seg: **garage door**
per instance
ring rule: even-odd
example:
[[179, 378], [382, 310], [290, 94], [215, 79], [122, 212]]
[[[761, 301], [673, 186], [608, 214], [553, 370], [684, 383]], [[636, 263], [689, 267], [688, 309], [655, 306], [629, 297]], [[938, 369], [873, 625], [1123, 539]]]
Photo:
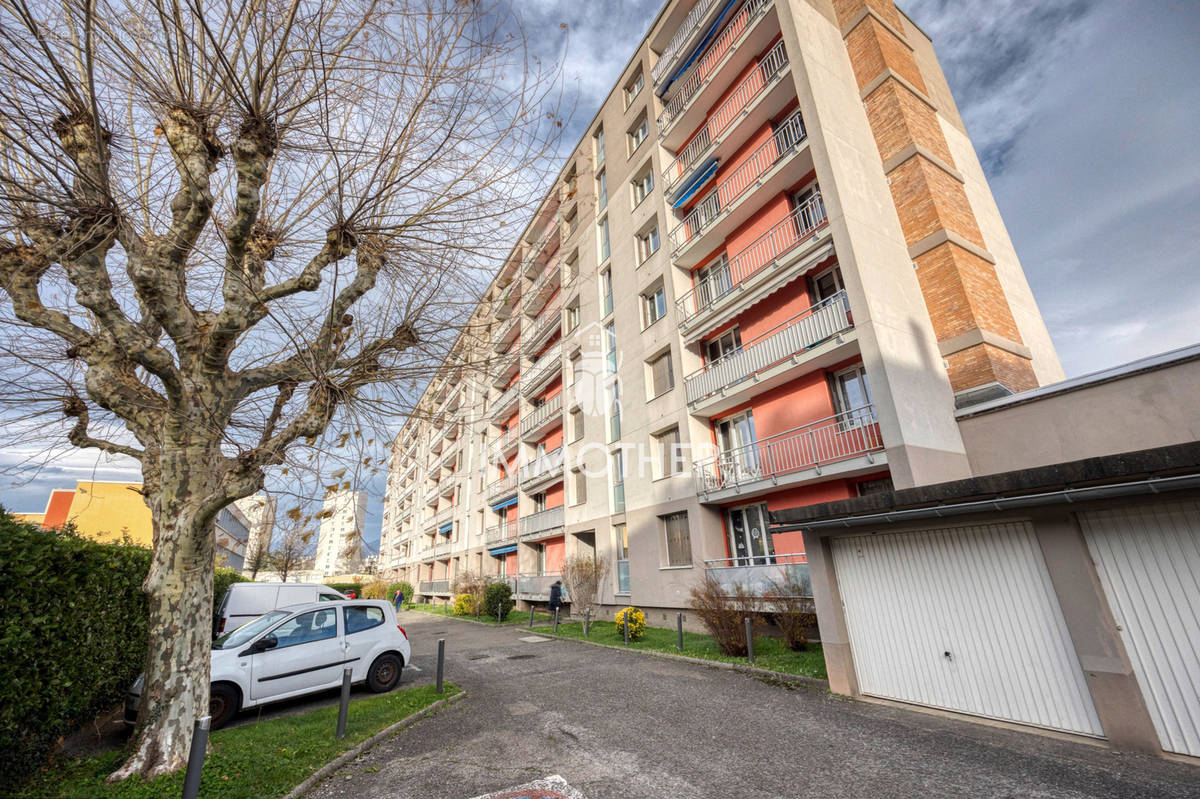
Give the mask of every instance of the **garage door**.
[[833, 556], [860, 690], [866, 694], [1043, 727], [1096, 736], [1103, 734], [1039, 549], [1029, 524], [1013, 523], [833, 539]]
[[1166, 750], [1200, 757], [1200, 502], [1182, 502], [1080, 514], [1080, 523], [1161, 743]]

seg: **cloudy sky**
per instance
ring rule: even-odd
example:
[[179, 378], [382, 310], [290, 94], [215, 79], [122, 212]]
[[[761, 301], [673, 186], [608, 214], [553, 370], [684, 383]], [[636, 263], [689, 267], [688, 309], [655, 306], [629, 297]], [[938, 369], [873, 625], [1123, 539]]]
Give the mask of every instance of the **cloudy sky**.
[[[1200, 82], [1200, 11], [1195, 0], [911, 0], [900, 5], [931, 35], [1068, 375], [1080, 374], [1200, 341]], [[533, 49], [546, 59], [563, 59], [569, 106], [576, 107], [566, 143], [573, 146], [660, 6], [659, 0], [515, 0]], [[128, 468], [77, 451], [65, 454], [32, 484], [3, 490], [4, 504], [17, 510], [41, 509], [51, 486], [70, 486], [78, 479], [138, 479]], [[382, 480], [371, 491], [368, 539], [378, 543]], [[0, 452], [0, 467], [12, 464], [28, 453]]]

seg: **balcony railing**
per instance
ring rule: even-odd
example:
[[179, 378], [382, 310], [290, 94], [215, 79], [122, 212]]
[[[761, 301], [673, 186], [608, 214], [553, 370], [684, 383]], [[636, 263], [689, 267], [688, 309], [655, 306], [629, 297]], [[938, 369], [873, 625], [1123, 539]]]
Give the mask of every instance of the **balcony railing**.
[[658, 61], [651, 71], [652, 80], [656, 85], [674, 68], [674, 63], [679, 56], [683, 55], [683, 51], [717, 0], [698, 0], [663, 50]]
[[732, 127], [742, 116], [742, 112], [749, 106], [773, 84], [775, 77], [781, 73], [788, 63], [785, 49], [781, 40], [761, 60], [757, 68], [744, 79], [735, 90], [710, 116], [703, 127], [663, 171], [665, 188], [668, 192]]
[[[548, 600], [551, 586], [555, 581], [561, 581], [562, 575], [558, 572], [548, 572], [540, 574], [522, 573], [517, 575], [517, 595], [524, 599], [539, 600]], [[570, 602], [565, 584], [562, 588], [562, 602]]]
[[537, 279], [526, 294], [523, 310], [527, 315], [533, 315], [537, 313], [540, 307], [540, 303], [544, 297], [551, 293], [552, 289], [547, 290], [551, 284], [557, 284], [560, 273], [559, 263], [556, 259], [551, 262]]
[[786, 217], [740, 251], [721, 268], [713, 270], [690, 291], [676, 302], [681, 326], [686, 327], [690, 319], [708, 310], [766, 267], [810, 238], [828, 222], [820, 194], [816, 193]]
[[736, 557], [705, 561], [707, 572], [731, 597], [740, 588], [744, 588], [751, 596], [762, 598], [776, 596], [792, 598], [812, 598], [812, 590], [807, 556], [803, 553]]
[[520, 467], [519, 472], [519, 482], [523, 486], [534, 481], [562, 473], [564, 449], [560, 446], [553, 450]]
[[791, 474], [858, 457], [884, 449], [873, 406], [867, 405], [721, 453], [715, 457], [694, 464], [698, 493], [705, 494], [748, 486], [761, 481], [770, 481]]
[[539, 407], [522, 417], [520, 425], [521, 435], [525, 436], [548, 422], [556, 416], [561, 416], [562, 406], [562, 393], [560, 392]]
[[519, 396], [520, 388], [518, 381], [501, 393], [501, 394], [492, 406], [490, 418], [494, 420], [504, 421], [501, 416], [507, 417], [511, 414], [513, 405]]
[[562, 529], [564, 522], [564, 508], [560, 506], [524, 516], [519, 519], [519, 534], [522, 539], [543, 535], [553, 531]]
[[537, 316], [525, 344], [525, 352], [531, 355], [539, 348], [545, 344], [561, 324], [561, 316], [562, 298], [561, 293], [545, 307]]
[[532, 366], [527, 373], [522, 375], [521, 386], [523, 393], [527, 396], [537, 391], [544, 385], [556, 374], [561, 372], [562, 366], [561, 356], [562, 352], [561, 341], [547, 350]]
[[500, 460], [505, 452], [509, 451], [519, 440], [518, 430], [515, 427], [508, 430], [493, 444], [489, 454], [489, 460], [494, 461]]
[[515, 493], [517, 487], [516, 474], [509, 473], [489, 484], [487, 490], [488, 502], [491, 503]]
[[751, 26], [752, 22], [773, 0], [749, 0], [736, 16], [709, 45], [702, 58], [698, 59], [690, 75], [680, 83], [674, 95], [666, 105], [658, 120], [661, 135], [678, 116], [713, 75], [713, 68], [732, 49], [734, 44]]
[[446, 579], [441, 580], [419, 581], [419, 593], [424, 595], [435, 594], [448, 594], [450, 591], [450, 581]]
[[841, 291], [804, 311], [742, 346], [706, 364], [699, 370], [684, 378], [687, 403], [694, 404], [733, 387], [776, 365], [781, 363], [852, 327], [845, 291]]
[[498, 328], [492, 340], [494, 351], [499, 352], [504, 352], [508, 347], [511, 342], [511, 335], [520, 321], [519, 316], [514, 315], [503, 322]]
[[793, 153], [807, 137], [800, 114], [795, 114], [776, 130], [774, 134], [753, 151], [749, 156], [705, 195], [682, 221], [672, 230], [670, 236], [673, 250], [676, 254], [686, 245], [704, 232], [732, 205], [739, 199], [778, 163]]
[[491, 545], [508, 541], [516, 540], [517, 536], [517, 529], [516, 525], [506, 524], [504, 525], [495, 525], [488, 527], [485, 533], [485, 545]]

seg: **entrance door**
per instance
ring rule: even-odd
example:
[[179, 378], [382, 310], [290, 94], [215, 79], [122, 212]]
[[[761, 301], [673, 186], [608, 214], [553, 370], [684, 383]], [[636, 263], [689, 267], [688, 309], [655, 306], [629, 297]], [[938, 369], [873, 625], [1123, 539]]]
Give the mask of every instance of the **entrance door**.
[[733, 555], [733, 566], [764, 565], [774, 562], [773, 544], [766, 525], [766, 505], [757, 504], [740, 508], [734, 508], [727, 511], [728, 532], [730, 544], [730, 550]]
[[758, 454], [756, 446], [756, 437], [752, 412], [748, 411], [719, 421], [716, 428], [718, 443], [721, 453], [720, 465], [723, 485], [735, 484], [757, 478], [760, 474]]

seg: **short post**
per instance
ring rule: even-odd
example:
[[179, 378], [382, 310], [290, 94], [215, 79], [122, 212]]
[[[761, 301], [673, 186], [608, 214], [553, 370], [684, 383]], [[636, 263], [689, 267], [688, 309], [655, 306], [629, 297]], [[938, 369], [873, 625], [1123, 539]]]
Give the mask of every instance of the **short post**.
[[532, 628], [534, 625], [534, 607], [531, 603], [530, 607], [529, 618], [529, 628]]
[[624, 645], [628, 646], [630, 640], [629, 635], [629, 615], [627, 610], [622, 612], [624, 641]]
[[683, 651], [684, 647], [683, 640], [683, 620], [682, 613], [677, 613], [677, 647], [679, 651]]
[[590, 625], [590, 607], [585, 611], [585, 615], [584, 628], [585, 638], [589, 637]]
[[194, 721], [193, 735], [187, 763], [182, 795], [182, 799], [198, 799], [203, 765], [205, 759], [211, 722], [211, 716], [204, 716]]
[[348, 715], [348, 708], [351, 690], [352, 672], [352, 668], [347, 667], [343, 669], [343, 676], [336, 735], [339, 740], [345, 737]]
[[556, 607], [554, 613], [554, 617], [553, 630], [556, 635], [558, 633], [559, 615], [559, 609], [560, 608]]
[[745, 625], [745, 630], [748, 658], [750, 664], [754, 664], [754, 652], [752, 634], [752, 623], [750, 617], [748, 616], [744, 619]]
[[499, 603], [497, 609], [497, 621], [498, 625], [502, 623], [502, 614], [503, 612], [502, 603]]
[[443, 675], [444, 667], [445, 639], [438, 639], [438, 650], [436, 676], [436, 694], [443, 694]]

